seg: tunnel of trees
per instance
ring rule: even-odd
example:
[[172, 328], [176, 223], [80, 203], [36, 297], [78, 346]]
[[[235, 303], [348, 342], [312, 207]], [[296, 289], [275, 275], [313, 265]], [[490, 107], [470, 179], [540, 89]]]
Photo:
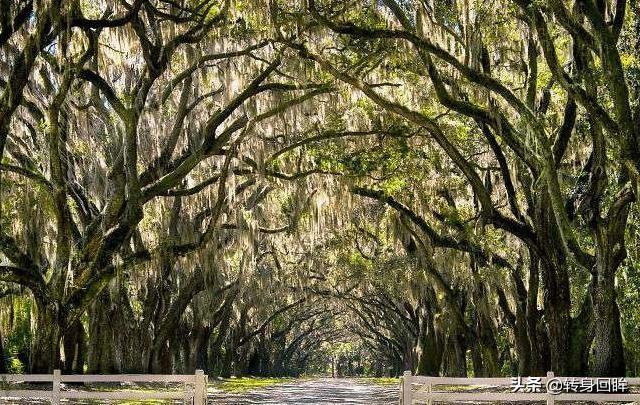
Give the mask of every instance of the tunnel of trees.
[[189, 373], [201, 368], [211, 375], [400, 375], [405, 369], [424, 375], [471, 376], [528, 375], [640, 375], [640, 262], [638, 197], [640, 172], [640, 2], [619, 0], [0, 0], [0, 372], [133, 373]]

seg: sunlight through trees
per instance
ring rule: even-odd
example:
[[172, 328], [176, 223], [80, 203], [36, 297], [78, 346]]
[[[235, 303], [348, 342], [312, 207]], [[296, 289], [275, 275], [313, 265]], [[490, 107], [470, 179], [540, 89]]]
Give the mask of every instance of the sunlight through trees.
[[640, 4], [634, 1], [424, 0], [339, 1], [323, 0], [0, 0], [0, 353], [0, 372], [133, 373], [191, 373], [201, 368], [211, 375], [299, 376], [303, 374], [397, 376], [407, 369], [422, 375], [471, 376], [528, 375], [636, 375], [640, 372], [639, 263], [637, 192], [640, 172]]

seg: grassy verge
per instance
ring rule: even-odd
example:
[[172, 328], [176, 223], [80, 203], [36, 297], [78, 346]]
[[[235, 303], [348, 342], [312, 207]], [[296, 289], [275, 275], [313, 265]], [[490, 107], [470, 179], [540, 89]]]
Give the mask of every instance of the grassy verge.
[[212, 381], [210, 379], [210, 386], [231, 393], [239, 393], [261, 388], [267, 387], [288, 382], [292, 380], [291, 378], [273, 378], [251, 377], [245, 377], [237, 378], [224, 379], [220, 379]]
[[399, 383], [399, 379], [394, 377], [361, 377], [363, 378], [358, 378], [358, 381], [360, 381], [364, 383], [387, 386], [392, 385], [398, 385]]
[[[124, 385], [118, 384], [92, 384], [83, 388], [84, 390], [91, 391], [114, 392], [163, 392], [184, 391], [184, 387], [180, 384], [139, 383], [139, 384]], [[108, 404], [127, 405], [166, 405], [173, 404], [177, 401], [172, 400], [152, 399], [146, 400], [117, 400], [109, 401]], [[90, 404], [105, 404], [104, 400], [90, 400], [83, 403]]]

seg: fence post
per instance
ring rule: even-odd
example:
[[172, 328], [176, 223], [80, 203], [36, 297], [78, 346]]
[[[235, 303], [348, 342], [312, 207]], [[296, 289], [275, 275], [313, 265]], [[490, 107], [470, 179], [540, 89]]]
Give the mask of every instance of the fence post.
[[[555, 400], [554, 395], [548, 392], [548, 388], [547, 391], [547, 402], [546, 400], [547, 405], [555, 405]], [[554, 378], [554, 372], [550, 371], [548, 372], [547, 373], [547, 387], [550, 380]]]
[[52, 392], [51, 401], [52, 405], [59, 405], [60, 403], [60, 396], [61, 386], [60, 388], [61, 380], [61, 371], [57, 369], [53, 371], [52, 388]]
[[412, 375], [411, 371], [408, 370], [404, 372], [403, 377], [403, 405], [412, 405]]
[[195, 376], [194, 405], [205, 405], [206, 403], [207, 388], [206, 385], [206, 377], [203, 370], [196, 370]]

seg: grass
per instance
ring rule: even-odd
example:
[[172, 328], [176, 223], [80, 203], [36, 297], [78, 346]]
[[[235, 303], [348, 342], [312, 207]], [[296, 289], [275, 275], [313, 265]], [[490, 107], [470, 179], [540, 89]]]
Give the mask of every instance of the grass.
[[210, 386], [231, 393], [240, 393], [252, 390], [289, 382], [293, 379], [289, 378], [249, 377], [243, 377], [237, 378], [233, 377], [226, 379], [221, 379], [210, 381]]
[[[239, 394], [252, 390], [264, 388], [297, 380], [313, 379], [314, 377], [306, 376], [296, 379], [292, 378], [270, 377], [240, 377], [209, 379], [209, 388], [213, 388], [221, 390], [228, 393]], [[178, 384], [138, 384], [127, 386], [122, 386], [119, 384], [93, 384], [80, 388], [91, 391], [136, 391], [140, 392], [151, 391], [166, 391], [183, 390], [182, 386]], [[368, 384], [373, 384], [389, 386], [398, 384], [398, 378], [371, 378], [357, 378], [356, 381]], [[169, 400], [121, 400], [116, 402], [119, 405], [137, 405], [141, 404], [150, 405], [161, 405], [174, 403]], [[97, 404], [103, 402], [88, 400], [84, 400], [82, 404]], [[77, 388], [73, 386], [69, 388]]]
[[[234, 377], [226, 379], [213, 379], [209, 380], [209, 387], [219, 389], [225, 392], [232, 393], [242, 393], [256, 389], [263, 388], [292, 381], [292, 378], [241, 377], [239, 378]], [[114, 391], [131, 392], [164, 391], [182, 391], [183, 387], [179, 384], [135, 384], [124, 386], [117, 384], [92, 384], [88, 386], [71, 386], [67, 388], [88, 390], [89, 391], [101, 391], [110, 392]], [[112, 401], [120, 405], [137, 405], [141, 404], [150, 405], [172, 404], [175, 401], [167, 400], [158, 400], [150, 399], [148, 400], [126, 400]], [[92, 400], [84, 400], [80, 403], [87, 404], [94, 404], [103, 403], [102, 401]]]
[[[93, 391], [112, 392], [116, 391], [123, 392], [155, 392], [160, 391], [164, 392], [171, 391], [183, 391], [184, 387], [180, 384], [176, 384], [172, 383], [168, 384], [149, 383], [147, 384], [135, 384], [123, 386], [119, 384], [92, 384], [83, 388], [89, 391]], [[120, 405], [166, 405], [175, 403], [175, 400], [155, 399], [149, 399], [145, 400], [121, 400], [109, 402]], [[86, 404], [103, 404], [104, 401], [97, 400], [95, 401], [87, 401]]]
[[357, 379], [359, 381], [363, 382], [363, 383], [380, 385], [387, 386], [393, 385], [395, 386], [399, 384], [399, 379], [394, 377], [362, 377]]

